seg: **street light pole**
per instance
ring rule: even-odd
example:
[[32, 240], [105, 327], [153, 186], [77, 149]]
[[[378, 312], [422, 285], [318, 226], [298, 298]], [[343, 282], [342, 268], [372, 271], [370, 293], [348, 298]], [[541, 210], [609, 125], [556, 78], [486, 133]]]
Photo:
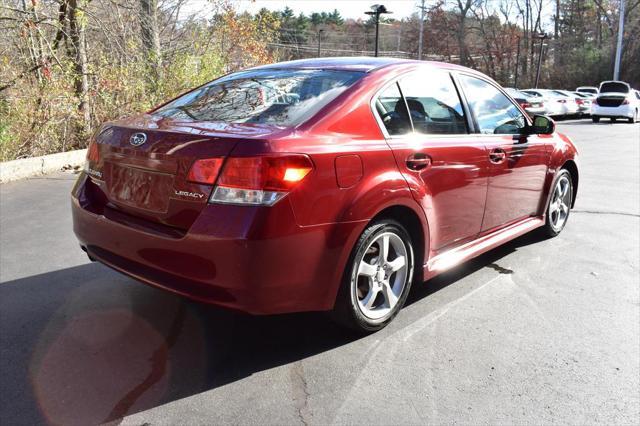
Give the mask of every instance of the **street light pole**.
[[624, 30], [625, 0], [620, 0], [619, 15], [619, 25], [617, 41], [613, 80], [619, 80], [620, 66], [622, 50], [622, 45]]
[[377, 57], [379, 52], [379, 20], [381, 14], [389, 14], [393, 12], [388, 11], [384, 5], [374, 4], [376, 5], [371, 6], [371, 10], [364, 13], [375, 17], [375, 51], [374, 56]]
[[520, 42], [521, 40], [519, 36], [517, 38], [517, 49], [515, 67], [515, 75], [514, 88], [518, 89], [518, 73], [519, 69], [520, 53]]
[[321, 55], [321, 36], [324, 31], [323, 29], [319, 29], [318, 32], [318, 36], [317, 53], [317, 57], [320, 57]]
[[539, 80], [540, 76], [540, 72], [542, 57], [544, 42], [544, 41], [547, 37], [547, 35], [543, 33], [541, 34], [536, 35], [538, 36], [536, 37], [540, 39], [540, 46], [537, 67], [535, 84], [535, 88], [538, 88]]

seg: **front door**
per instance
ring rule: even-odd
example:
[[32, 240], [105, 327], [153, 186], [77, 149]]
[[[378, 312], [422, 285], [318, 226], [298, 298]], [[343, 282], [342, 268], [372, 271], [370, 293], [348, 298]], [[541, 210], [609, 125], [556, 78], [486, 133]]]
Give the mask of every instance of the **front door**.
[[548, 143], [550, 136], [527, 135], [525, 129], [528, 124], [527, 119], [518, 107], [493, 84], [485, 80], [465, 74], [460, 74], [459, 79], [463, 88], [479, 134], [478, 138], [483, 141], [488, 153], [489, 181], [482, 231], [487, 231], [520, 219], [539, 214], [539, 207], [548, 165], [550, 147]]
[[417, 71], [405, 77], [382, 92], [377, 98], [376, 107], [388, 133], [388, 141], [400, 170], [409, 184], [414, 197], [424, 210], [429, 224], [431, 251], [439, 251], [475, 238], [481, 230], [488, 181], [487, 172], [487, 155], [483, 141], [468, 132], [467, 118], [450, 74], [442, 70]]

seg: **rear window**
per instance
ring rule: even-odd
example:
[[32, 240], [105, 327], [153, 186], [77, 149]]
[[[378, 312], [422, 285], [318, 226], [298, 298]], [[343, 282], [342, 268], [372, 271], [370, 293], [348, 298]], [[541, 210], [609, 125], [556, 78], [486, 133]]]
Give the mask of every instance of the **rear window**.
[[593, 94], [597, 94], [598, 92], [598, 90], [597, 89], [589, 88], [579, 88], [577, 91], [579, 92]]
[[603, 83], [600, 87], [600, 92], [602, 93], [611, 92], [628, 93], [629, 91], [629, 87], [625, 84], [617, 82], [606, 82], [608, 83]]
[[202, 121], [212, 121], [232, 123], [257, 123], [284, 126], [293, 126], [301, 123], [309, 118], [363, 76], [364, 72], [323, 70], [288, 70], [268, 69], [235, 73], [217, 80], [186, 94], [155, 111], [154, 114], [183, 120]]

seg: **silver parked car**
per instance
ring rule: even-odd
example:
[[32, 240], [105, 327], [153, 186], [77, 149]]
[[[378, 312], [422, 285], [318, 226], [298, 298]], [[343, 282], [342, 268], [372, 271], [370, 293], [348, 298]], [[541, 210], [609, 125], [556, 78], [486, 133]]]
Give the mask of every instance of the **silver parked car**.
[[547, 115], [554, 117], [563, 118], [569, 116], [576, 115], [579, 109], [577, 103], [573, 99], [561, 94], [554, 92], [556, 91], [545, 89], [524, 89], [523, 92], [527, 94], [545, 99], [545, 106], [547, 110]]
[[583, 93], [589, 95], [597, 96], [599, 92], [599, 91], [598, 87], [590, 86], [581, 86], [575, 89], [576, 92]]

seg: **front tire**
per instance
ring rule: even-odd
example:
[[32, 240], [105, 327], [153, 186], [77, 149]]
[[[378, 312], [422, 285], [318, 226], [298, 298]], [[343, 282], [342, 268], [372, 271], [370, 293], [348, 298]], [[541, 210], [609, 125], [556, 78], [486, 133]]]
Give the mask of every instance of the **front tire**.
[[592, 119], [593, 123], [599, 123], [600, 119], [600, 117], [596, 116], [592, 116]]
[[571, 175], [567, 169], [561, 169], [556, 178], [552, 187], [552, 191], [546, 211], [546, 221], [542, 230], [545, 235], [549, 237], [555, 237], [563, 230], [568, 220], [572, 204], [573, 196], [573, 185]]
[[413, 280], [414, 264], [414, 251], [411, 237], [400, 223], [391, 219], [387, 219], [375, 222], [368, 226], [357, 241], [345, 270], [343, 279], [332, 315], [337, 322], [361, 333], [370, 333], [382, 329], [395, 317], [406, 301]]

